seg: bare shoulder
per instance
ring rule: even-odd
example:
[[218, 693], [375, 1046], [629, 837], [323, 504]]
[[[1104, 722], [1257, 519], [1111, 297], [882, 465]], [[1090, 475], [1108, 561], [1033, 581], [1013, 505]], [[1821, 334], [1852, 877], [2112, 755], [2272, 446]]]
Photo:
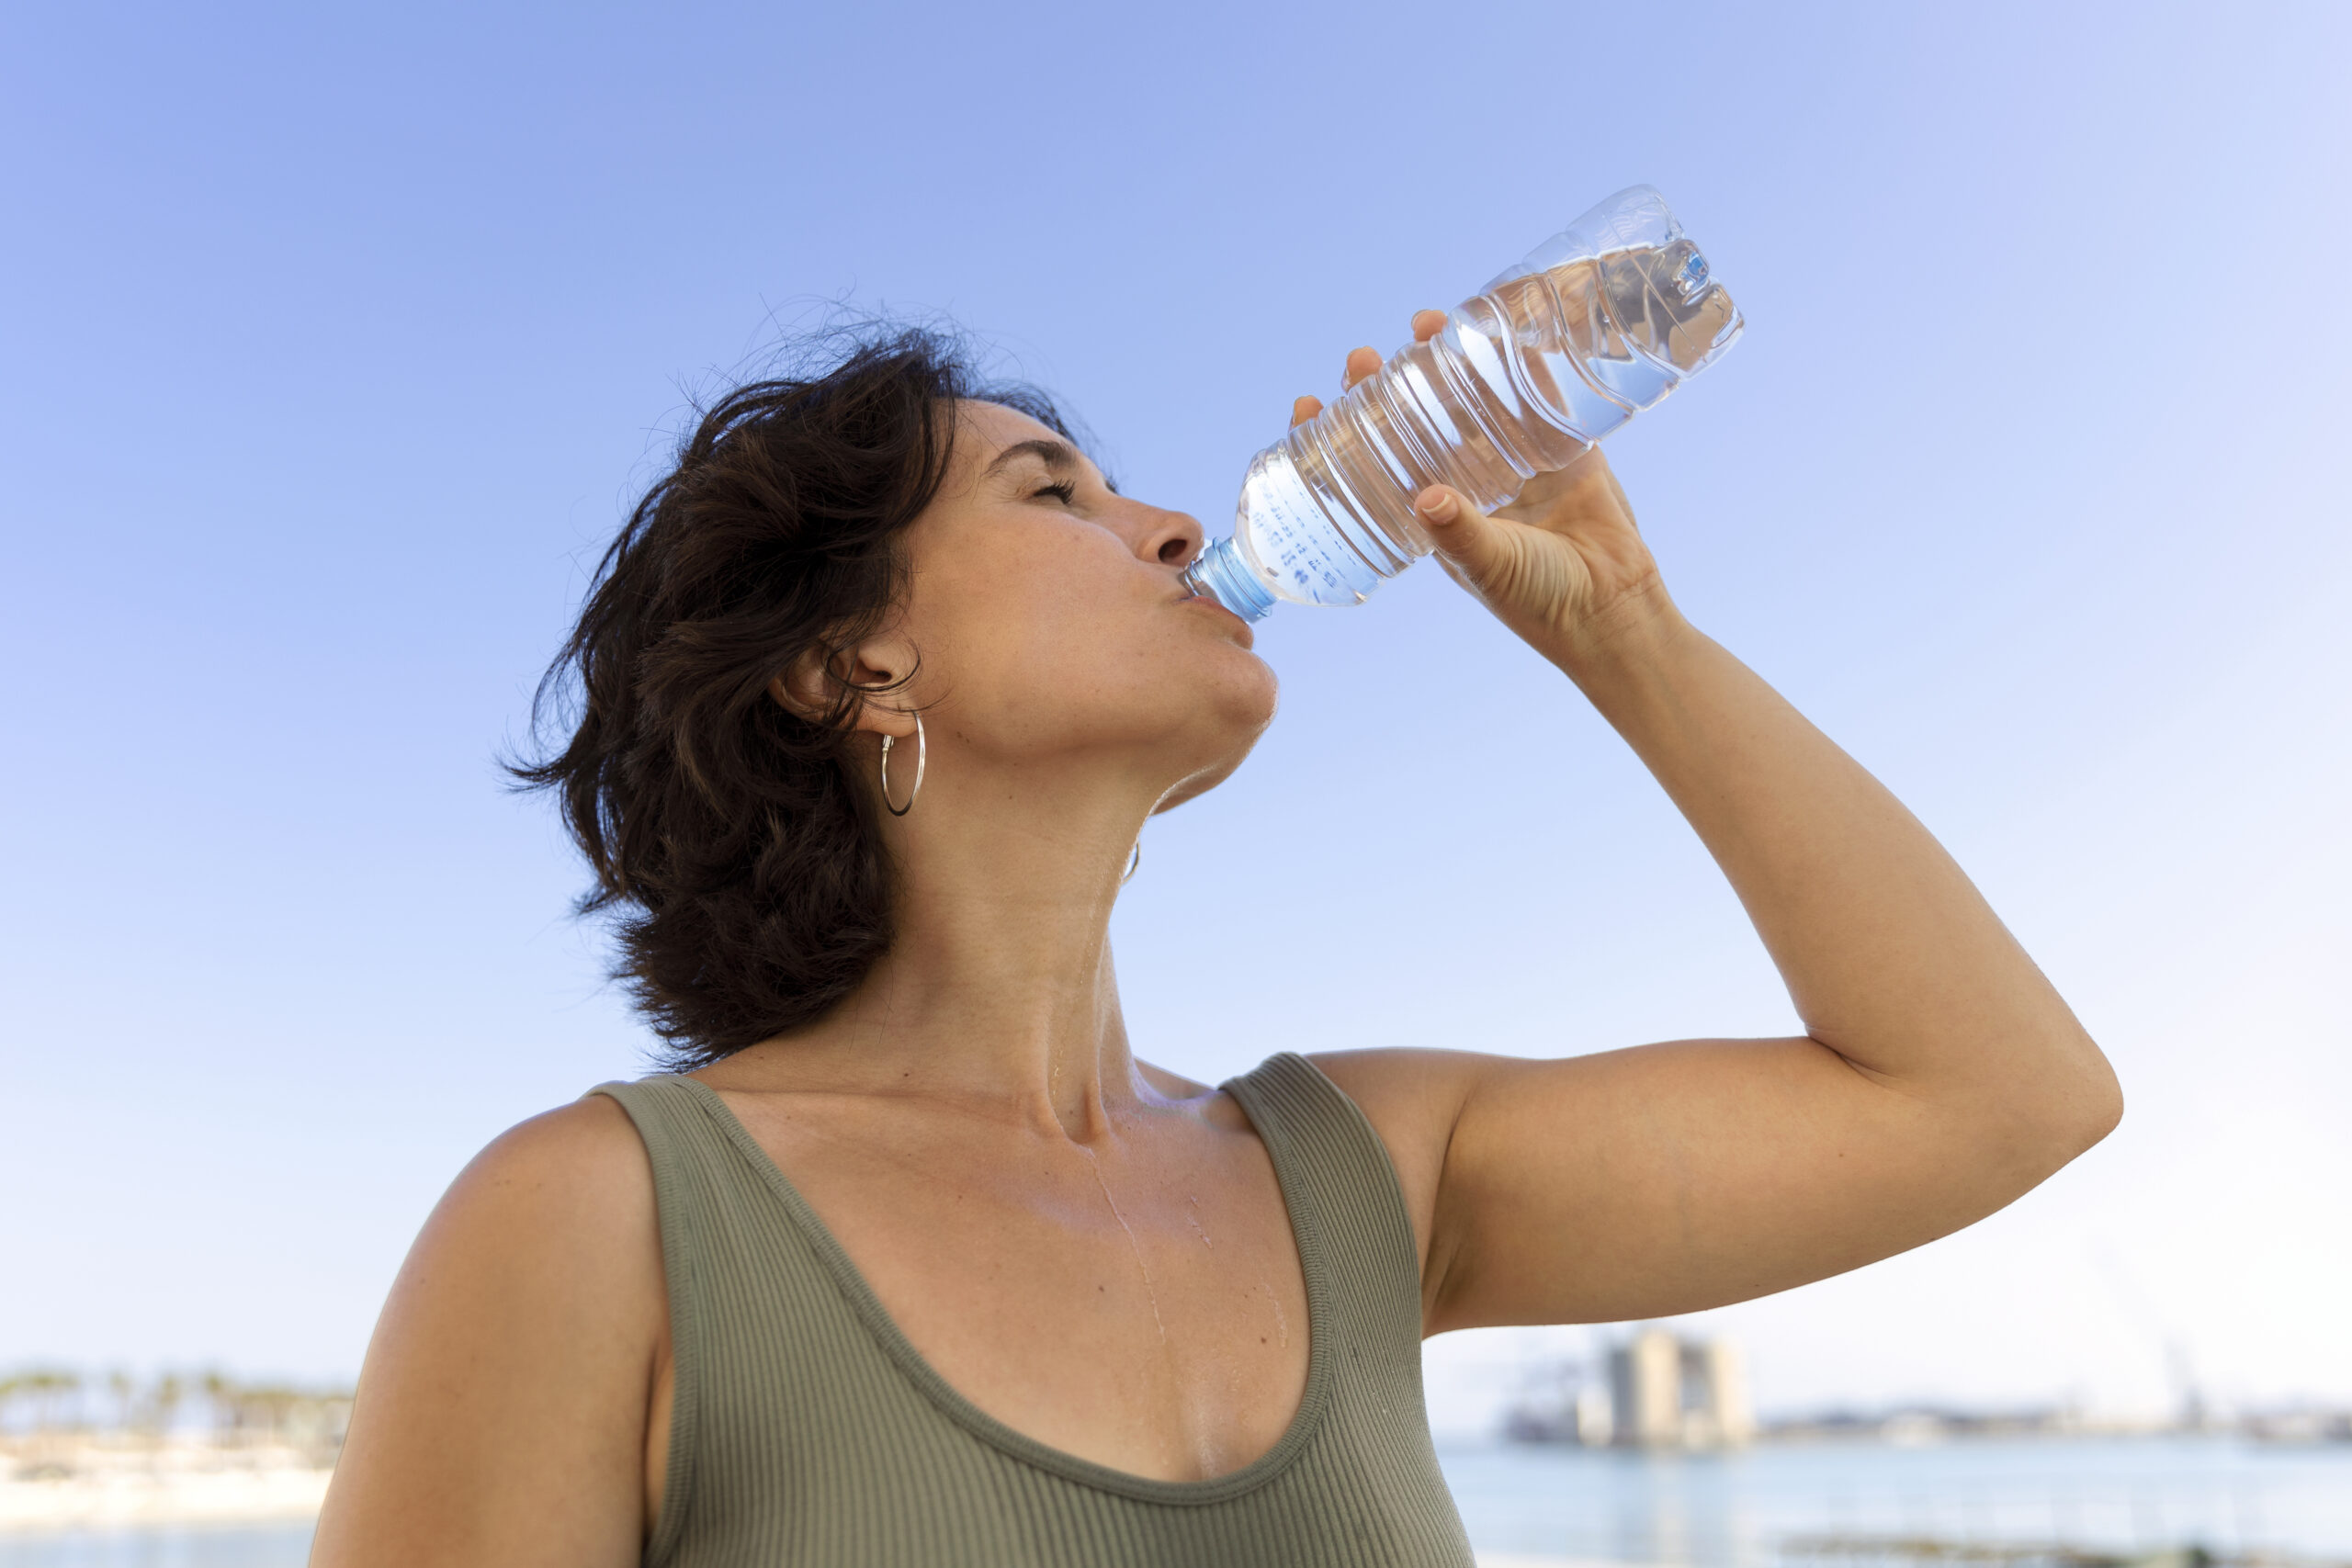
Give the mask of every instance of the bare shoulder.
[[651, 1171], [642, 1143], [626, 1111], [611, 1098], [599, 1093], [528, 1118], [493, 1139], [459, 1174], [435, 1216], [496, 1226], [523, 1219], [536, 1224], [588, 1222], [575, 1239], [592, 1246], [615, 1242], [622, 1220], [639, 1217], [650, 1224], [653, 1220]]
[[478, 1332], [494, 1333], [508, 1325], [538, 1335], [565, 1327], [603, 1339], [626, 1325], [650, 1348], [661, 1328], [664, 1297], [651, 1167], [637, 1130], [616, 1102], [598, 1094], [534, 1116], [496, 1137], [460, 1172], [423, 1228], [388, 1303], [379, 1340], [422, 1311], [437, 1320], [462, 1303]]
[[1459, 1105], [1447, 1103], [1493, 1066], [1514, 1060], [1467, 1051], [1422, 1048], [1389, 1048], [1314, 1053], [1306, 1058], [1373, 1117], [1376, 1105], [1384, 1114], [1427, 1115], [1442, 1105], [1448, 1120]]
[[1394, 1048], [1315, 1053], [1306, 1058], [1358, 1105], [1381, 1138], [1396, 1171], [1414, 1228], [1425, 1280], [1430, 1277], [1431, 1239], [1448, 1150], [1464, 1104], [1481, 1079], [1511, 1060], [1467, 1051]]
[[425, 1561], [447, 1563], [635, 1562], [646, 1503], [641, 1478], [650, 1388], [666, 1346], [668, 1327], [650, 1163], [626, 1111], [599, 1095], [529, 1119], [493, 1140], [458, 1176], [421, 1231], [392, 1289], [363, 1366], [348, 1438], [321, 1522], [314, 1562], [339, 1566]]
[[1216, 1092], [1212, 1087], [1138, 1058], [1134, 1064], [1136, 1069], [1156, 1092], [1173, 1101], [1201, 1101], [1213, 1097]]
[[648, 1263], [659, 1269], [658, 1231], [650, 1160], [628, 1115], [613, 1100], [598, 1094], [531, 1117], [492, 1140], [460, 1172], [424, 1226], [410, 1262], [432, 1258], [437, 1278], [450, 1269], [503, 1280], [503, 1288], [542, 1289], [593, 1274], [602, 1284], [616, 1284], [614, 1270], [640, 1275]]

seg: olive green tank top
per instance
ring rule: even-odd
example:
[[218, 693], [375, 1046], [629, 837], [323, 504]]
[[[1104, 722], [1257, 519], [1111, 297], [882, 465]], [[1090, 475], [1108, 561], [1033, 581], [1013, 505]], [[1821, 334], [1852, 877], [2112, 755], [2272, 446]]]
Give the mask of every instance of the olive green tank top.
[[1174, 1482], [1133, 1475], [1063, 1452], [1013, 1430], [960, 1395], [914, 1350], [820, 1218], [711, 1089], [683, 1075], [599, 1086], [631, 1116], [650, 1156], [670, 1308], [676, 1384], [663, 1503], [642, 1559], [649, 1568], [1471, 1568], [1471, 1551], [1430, 1443], [1420, 1377], [1421, 1307], [1414, 1235], [1386, 1150], [1354, 1102], [1301, 1055], [1283, 1053], [1227, 1084], [1269, 1150], [1299, 1251], [1309, 1312], [1309, 1368], [1298, 1413], [1275, 1446], [1244, 1469], [1208, 1480]]

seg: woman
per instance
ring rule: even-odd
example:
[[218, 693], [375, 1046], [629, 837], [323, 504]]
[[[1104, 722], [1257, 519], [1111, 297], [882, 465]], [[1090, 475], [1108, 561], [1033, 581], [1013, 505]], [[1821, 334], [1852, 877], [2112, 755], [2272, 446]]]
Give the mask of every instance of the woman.
[[1722, 864], [1781, 970], [1808, 1032], [1796, 1038], [1685, 1041], [1545, 1062], [1432, 1048], [1285, 1055], [1215, 1089], [1131, 1055], [1105, 934], [1142, 824], [1231, 773], [1274, 714], [1275, 683], [1241, 621], [1179, 584], [1204, 537], [1193, 519], [1117, 493], [1035, 393], [983, 388], [939, 340], [914, 333], [868, 344], [820, 376], [747, 386], [717, 406], [614, 544], [559, 671], [578, 680], [579, 722], [565, 750], [525, 775], [559, 792], [619, 927], [625, 976], [683, 1072], [603, 1089], [504, 1134], [463, 1172], [414, 1245], [372, 1343], [312, 1560], [319, 1564], [1466, 1564], [1469, 1551], [1430, 1450], [1417, 1342], [1453, 1328], [1668, 1316], [1787, 1289], [1917, 1246], [2003, 1207], [2107, 1134], [2121, 1105], [2103, 1055], [1952, 862], [1888, 792], [1678, 611], [1598, 450], [1489, 517], [1442, 486], [1416, 502], [1447, 570], [1580, 689], [1641, 756]]

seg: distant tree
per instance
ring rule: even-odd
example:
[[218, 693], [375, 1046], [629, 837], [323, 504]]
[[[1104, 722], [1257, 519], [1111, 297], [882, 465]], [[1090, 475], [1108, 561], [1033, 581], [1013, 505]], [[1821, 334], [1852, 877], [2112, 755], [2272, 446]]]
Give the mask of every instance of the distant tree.
[[160, 1443], [171, 1433], [178, 1409], [186, 1398], [187, 1388], [178, 1375], [167, 1372], [159, 1376], [151, 1390], [146, 1404], [146, 1424], [153, 1441]]
[[242, 1390], [241, 1401], [249, 1423], [266, 1434], [266, 1440], [273, 1444], [284, 1441], [288, 1418], [297, 1406], [305, 1402], [305, 1396], [293, 1388], [281, 1385], [263, 1385]]
[[236, 1382], [218, 1369], [209, 1369], [201, 1375], [200, 1385], [207, 1400], [216, 1443], [236, 1438], [243, 1425], [243, 1414], [239, 1398], [240, 1390]]
[[109, 1371], [107, 1376], [107, 1389], [113, 1404], [107, 1427], [114, 1431], [128, 1432], [134, 1425], [137, 1386], [128, 1371], [119, 1367]]
[[21, 1390], [31, 1397], [35, 1435], [45, 1436], [65, 1425], [66, 1406], [80, 1394], [84, 1382], [78, 1373], [60, 1368], [36, 1368], [19, 1375], [17, 1381]]

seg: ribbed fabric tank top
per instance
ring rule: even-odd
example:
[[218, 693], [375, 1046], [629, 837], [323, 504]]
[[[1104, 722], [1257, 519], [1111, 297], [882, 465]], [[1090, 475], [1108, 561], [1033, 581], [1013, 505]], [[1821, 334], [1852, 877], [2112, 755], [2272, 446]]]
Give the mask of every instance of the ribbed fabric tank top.
[[664, 1501], [642, 1561], [650, 1568], [1471, 1568], [1471, 1551], [1430, 1443], [1420, 1377], [1420, 1301], [1414, 1236], [1385, 1146], [1353, 1101], [1303, 1056], [1283, 1053], [1227, 1083], [1272, 1156], [1302, 1263], [1309, 1314], [1309, 1368], [1300, 1409], [1275, 1447], [1241, 1471], [1199, 1482], [1170, 1482], [1133, 1475], [1061, 1451], [1018, 1433], [961, 1396], [913, 1349], [822, 1222], [712, 1089], [683, 1075], [599, 1086], [631, 1116], [650, 1156], [671, 1314], [675, 1389]]

